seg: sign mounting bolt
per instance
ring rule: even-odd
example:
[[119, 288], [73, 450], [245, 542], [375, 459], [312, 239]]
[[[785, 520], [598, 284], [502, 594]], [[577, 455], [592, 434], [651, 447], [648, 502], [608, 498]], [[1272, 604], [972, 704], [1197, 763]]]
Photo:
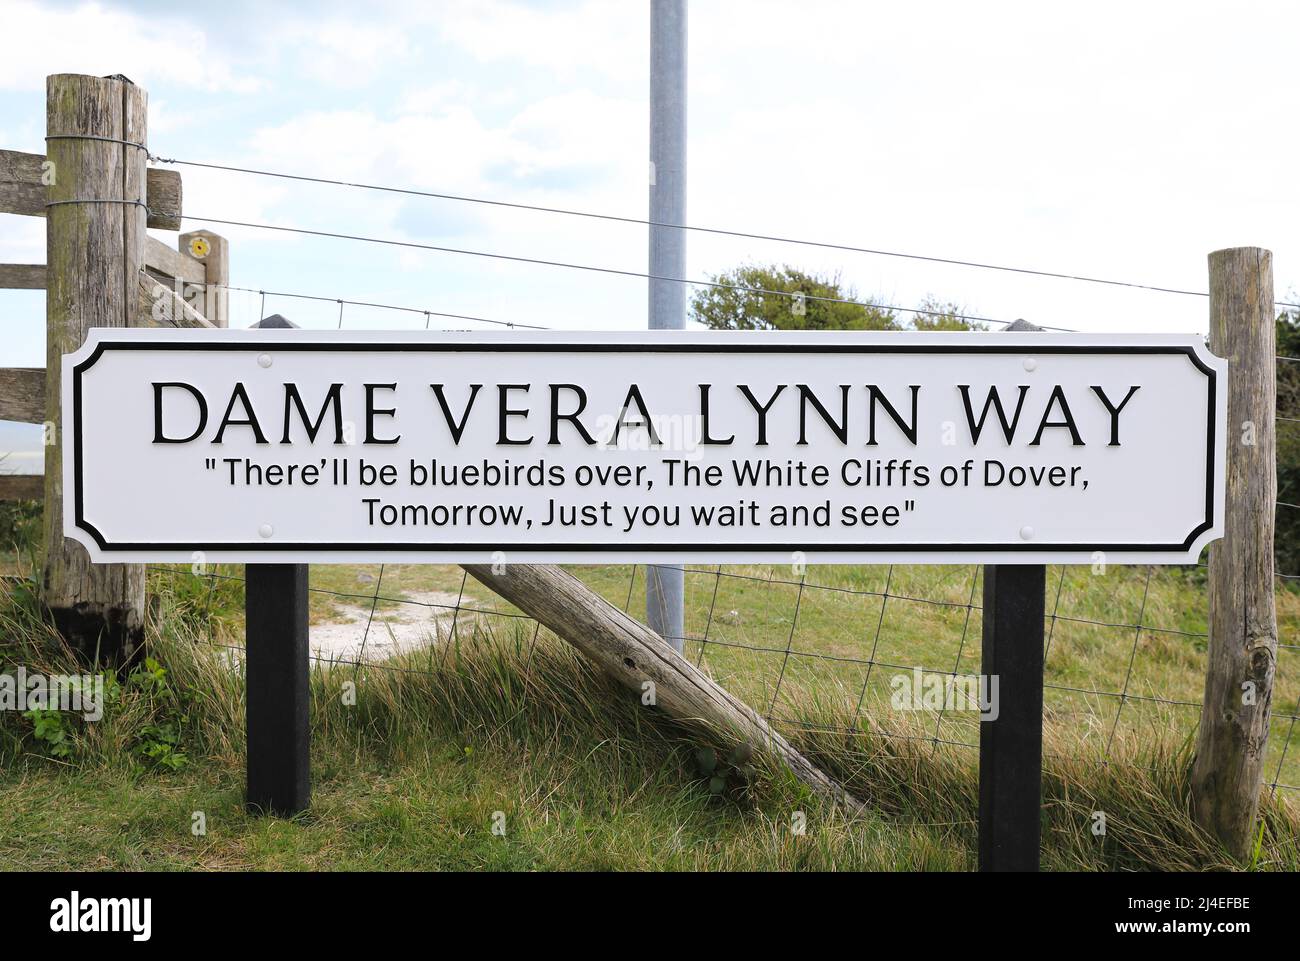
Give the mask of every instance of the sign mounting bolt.
[[273, 527], [269, 524], [262, 524], [259, 528], [258, 533], [263, 539], [270, 538], [273, 534]]
[[1034, 536], [1034, 527], [1027, 525], [1020, 528], [1020, 536], [1022, 540], [1031, 540]]
[[271, 367], [273, 362], [272, 357], [268, 354], [263, 353], [258, 356], [257, 361], [262, 368], [267, 368]]
[[1023, 360], [1023, 367], [1025, 371], [1030, 372], [1034, 371], [1037, 366], [1037, 359], [1030, 357]]

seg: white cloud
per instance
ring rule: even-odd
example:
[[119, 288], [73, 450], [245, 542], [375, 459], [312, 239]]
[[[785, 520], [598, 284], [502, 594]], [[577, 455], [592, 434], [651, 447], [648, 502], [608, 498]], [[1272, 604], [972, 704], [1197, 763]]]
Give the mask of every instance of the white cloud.
[[456, 102], [465, 102], [478, 98], [481, 94], [459, 79], [451, 79], [426, 85], [418, 85], [401, 92], [395, 111], [398, 115], [427, 113], [444, 109]]
[[98, 75], [124, 74], [137, 83], [157, 87], [191, 87], [209, 91], [254, 92], [260, 84], [213, 55], [204, 31], [179, 19], [136, 15], [95, 3], [86, 3], [73, 8], [53, 8], [24, 0], [9, 0], [3, 8], [4, 26], [10, 40], [0, 61], [0, 90], [43, 90], [46, 74], [62, 72]]
[[[645, 128], [642, 105], [581, 90], [576, 90], [533, 102], [503, 122], [489, 123], [455, 96], [447, 95], [441, 107], [384, 119], [364, 110], [315, 111], [255, 132], [250, 141], [254, 164], [285, 171], [309, 170], [327, 177], [448, 192], [474, 192], [508, 200], [561, 191], [571, 198], [594, 197], [608, 180], [644, 176]], [[368, 194], [366, 205], [393, 214], [407, 201], [394, 195]]]
[[274, 46], [279, 49], [291, 48], [296, 52], [297, 75], [332, 87], [347, 88], [362, 88], [372, 83], [376, 70], [409, 64], [412, 52], [408, 31], [402, 22], [380, 23], [333, 18], [325, 21], [307, 20], [291, 22], [276, 29]]
[[[689, 221], [703, 224], [1205, 289], [1205, 252], [1239, 242], [1275, 247], [1279, 293], [1300, 279], [1300, 250], [1293, 241], [1300, 205], [1291, 183], [1300, 90], [1290, 78], [1296, 14], [1282, 5], [1254, 8], [1251, 17], [1225, 17], [1219, 4], [1107, 2], [1078, 11], [1026, 3], [850, 4], [817, 0], [711, 0], [690, 4]], [[638, 216], [646, 214], [648, 9], [625, 0], [538, 4], [493, 0], [272, 15], [252, 7], [165, 21], [95, 4], [52, 10], [19, 0], [5, 10], [15, 36], [40, 38], [0, 60], [0, 89], [38, 91], [45, 74], [59, 69], [125, 73], [152, 89], [154, 133], [166, 132], [168, 154], [369, 182]], [[645, 270], [645, 228], [184, 169], [187, 210], [619, 267]], [[931, 291], [988, 313], [1093, 329], [1189, 329], [1204, 325], [1204, 302], [694, 233], [688, 241], [689, 275], [698, 277], [750, 259], [837, 270], [862, 292], [914, 304]], [[467, 313], [535, 314], [620, 326], [643, 322], [644, 286], [635, 280], [392, 250], [400, 276], [375, 273], [391, 298], [435, 288]], [[291, 289], [300, 263], [330, 243], [249, 231], [234, 260]], [[319, 283], [358, 288], [371, 278], [346, 266], [348, 245], [337, 241], [340, 269]], [[29, 150], [45, 131], [18, 116], [1, 118]], [[257, 85], [266, 98], [224, 96]], [[274, 244], [273, 258], [239, 253]]]
[[[566, 78], [578, 69], [593, 69], [612, 76], [621, 76], [647, 62], [648, 52], [644, 36], [649, 24], [648, 4], [629, 4], [622, 0], [591, 0], [567, 7], [535, 6], [504, 0], [458, 0], [438, 6], [435, 23], [443, 38], [482, 62], [520, 64], [547, 68]], [[635, 10], [637, 15], [629, 17], [629, 9]]]
[[41, 218], [11, 215], [7, 215], [0, 219], [0, 263], [44, 263], [46, 259], [45, 221]]

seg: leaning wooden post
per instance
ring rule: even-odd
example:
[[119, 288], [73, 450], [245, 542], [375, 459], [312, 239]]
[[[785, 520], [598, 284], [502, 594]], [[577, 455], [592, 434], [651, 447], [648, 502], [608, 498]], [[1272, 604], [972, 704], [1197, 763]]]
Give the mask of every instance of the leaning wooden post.
[[489, 565], [461, 565], [472, 576], [576, 648], [614, 680], [642, 696], [653, 689], [655, 705], [671, 718], [705, 727], [717, 735], [749, 743], [754, 750], [779, 761], [815, 793], [857, 811], [863, 804], [797, 751], [754, 710], [726, 691], [672, 648], [660, 635], [599, 596], [567, 571], [552, 565], [511, 564], [502, 572]]
[[92, 565], [83, 546], [63, 536], [61, 379], [58, 375], [63, 355], [80, 347], [90, 327], [132, 327], [136, 318], [138, 275], [144, 262], [146, 234], [146, 92], [127, 80], [64, 74], [47, 77], [47, 319], [46, 436], [44, 487], [44, 538], [46, 549], [41, 589], [43, 603], [57, 629], [74, 647], [107, 662], [122, 663], [130, 659], [143, 640], [145, 569], [142, 565]]
[[1225, 535], [1211, 547], [1209, 566], [1209, 650], [1207, 677], [1191, 783], [1195, 820], [1216, 835], [1237, 858], [1246, 858], [1252, 847], [1267, 739], [1278, 640], [1274, 594], [1274, 513], [1276, 508], [1275, 379], [1275, 325], [1271, 252], [1260, 248], [1230, 248], [1209, 255], [1211, 351], [1228, 359]]

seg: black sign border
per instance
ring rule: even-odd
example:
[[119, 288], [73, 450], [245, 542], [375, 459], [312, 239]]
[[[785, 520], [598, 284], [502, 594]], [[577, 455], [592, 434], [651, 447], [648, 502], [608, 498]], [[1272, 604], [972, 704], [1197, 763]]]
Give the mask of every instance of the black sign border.
[[[1160, 345], [1119, 346], [1044, 344], [879, 344], [873, 345], [752, 343], [720, 346], [697, 342], [575, 343], [524, 343], [508, 344], [304, 342], [270, 341], [194, 342], [100, 341], [91, 355], [73, 368], [74, 526], [91, 536], [102, 552], [158, 551], [321, 552], [420, 552], [489, 551], [601, 553], [631, 552], [728, 553], [803, 550], [819, 554], [860, 553], [939, 553], [980, 552], [994, 554], [1073, 552], [1186, 552], [1203, 532], [1212, 528], [1215, 496], [1215, 466], [1217, 370], [1205, 364], [1192, 346]], [[270, 352], [277, 351], [375, 352], [658, 353], [763, 353], [958, 354], [1183, 354], [1207, 379], [1206, 511], [1204, 520], [1179, 544], [1065, 544], [1059, 543], [961, 544], [945, 543], [797, 545], [791, 542], [728, 545], [680, 543], [584, 546], [580, 544], [523, 542], [488, 544], [391, 543], [249, 542], [193, 543], [111, 543], [84, 517], [81, 400], [82, 377], [108, 350], [202, 350]]]

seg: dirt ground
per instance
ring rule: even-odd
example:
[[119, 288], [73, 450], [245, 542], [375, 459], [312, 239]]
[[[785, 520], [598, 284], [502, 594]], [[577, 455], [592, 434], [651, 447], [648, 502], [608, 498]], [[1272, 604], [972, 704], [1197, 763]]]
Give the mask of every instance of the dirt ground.
[[454, 625], [463, 628], [474, 615], [461, 611], [457, 617], [456, 602], [472, 606], [473, 601], [454, 592], [414, 591], [404, 594], [409, 603], [375, 609], [372, 618], [370, 602], [342, 605], [331, 622], [311, 624], [309, 641], [312, 654], [320, 657], [348, 661], [379, 661], [398, 653], [426, 647], [447, 640]]

